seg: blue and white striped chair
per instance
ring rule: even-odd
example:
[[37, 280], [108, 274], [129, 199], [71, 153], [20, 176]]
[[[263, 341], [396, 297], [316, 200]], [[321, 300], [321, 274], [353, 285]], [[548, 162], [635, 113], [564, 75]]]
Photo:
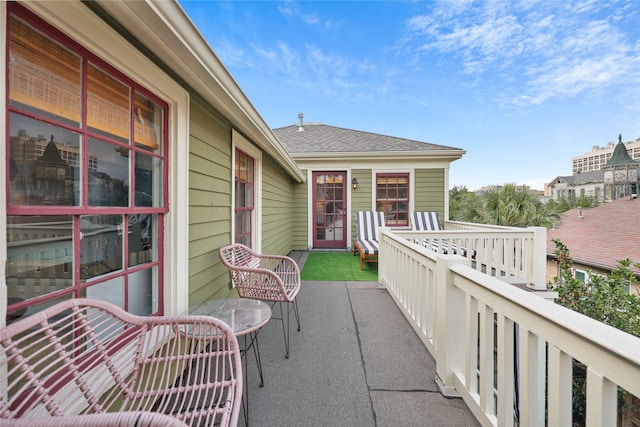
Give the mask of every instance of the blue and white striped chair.
[[360, 266], [363, 271], [365, 262], [378, 262], [378, 250], [379, 246], [378, 237], [379, 228], [385, 227], [384, 216], [384, 212], [362, 211], [356, 212], [356, 238], [354, 241], [354, 257], [357, 251], [360, 255]]
[[411, 221], [412, 227], [414, 231], [434, 231], [443, 230], [440, 220], [438, 212], [413, 212], [411, 215]]
[[[411, 215], [411, 223], [413, 231], [437, 231], [444, 230], [440, 221], [438, 212], [413, 212]], [[439, 241], [438, 239], [428, 238], [423, 240], [422, 245], [437, 252], [439, 245], [442, 249], [442, 253], [447, 254], [449, 253], [454, 254], [460, 253], [459, 254], [465, 257], [467, 256], [467, 248], [462, 248], [458, 249], [454, 244], [451, 244], [446, 241]], [[475, 258], [476, 251], [472, 249], [472, 258]]]

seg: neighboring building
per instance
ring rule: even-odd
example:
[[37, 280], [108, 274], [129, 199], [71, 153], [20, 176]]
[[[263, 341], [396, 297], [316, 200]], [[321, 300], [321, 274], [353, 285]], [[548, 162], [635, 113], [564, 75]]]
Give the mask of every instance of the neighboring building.
[[[67, 298], [86, 297], [108, 300], [135, 314], [178, 314], [205, 300], [233, 295], [228, 273], [217, 256], [219, 248], [234, 241], [245, 243], [259, 252], [278, 254], [311, 247], [350, 247], [354, 210], [386, 209], [389, 226], [407, 226], [409, 210], [435, 210], [447, 217], [449, 164], [463, 155], [464, 150], [343, 129], [357, 145], [342, 151], [324, 144], [345, 142], [334, 128], [319, 126], [315, 129], [331, 129], [319, 153], [297, 150], [285, 127], [277, 131], [296, 158], [285, 149], [176, 1], [150, 2], [100, 1], [44, 1], [0, 2], [0, 19], [4, 43], [0, 43], [2, 81], [0, 93], [5, 113], [1, 117], [0, 160], [5, 172], [0, 175], [0, 327], [9, 315], [12, 320]], [[332, 204], [314, 195], [330, 194]], [[318, 220], [317, 203], [322, 203], [322, 222]], [[312, 125], [299, 134], [312, 135]]]
[[[594, 146], [592, 151], [579, 156], [574, 157], [572, 160], [572, 173], [575, 175], [589, 171], [600, 170], [609, 160], [613, 155], [617, 143], [613, 142], [609, 142], [606, 146], [602, 147], [598, 146]], [[630, 157], [635, 160], [640, 161], [640, 137], [634, 141], [629, 141], [623, 144]]]
[[605, 200], [612, 200], [633, 195], [637, 195], [638, 179], [638, 171], [640, 163], [632, 159], [629, 155], [622, 141], [621, 135], [619, 141], [614, 150], [614, 152], [608, 162], [601, 167], [604, 173], [604, 180]]
[[304, 123], [300, 114], [300, 124], [273, 130], [306, 175], [306, 183], [296, 186], [294, 236], [294, 243], [299, 249], [318, 248], [350, 248], [355, 231], [355, 211], [385, 211], [385, 225], [389, 227], [409, 227], [409, 214], [414, 211], [438, 211], [443, 218], [448, 218], [449, 163], [462, 157], [466, 151], [461, 149], [406, 139], [314, 123]]
[[554, 200], [565, 198], [567, 199], [579, 197], [592, 197], [601, 202], [604, 197], [604, 171], [600, 170], [592, 170], [594, 171], [583, 172], [575, 175], [565, 176], [557, 176], [552, 182], [545, 186], [545, 189], [549, 191], [549, 197]]
[[612, 200], [637, 194], [638, 186], [638, 171], [640, 164], [629, 156], [629, 147], [621, 142], [623, 137], [619, 136], [619, 141], [614, 148], [607, 161], [599, 164], [597, 169], [575, 173], [570, 176], [558, 176], [547, 186], [552, 199], [584, 197], [585, 196], [594, 198], [599, 202]]
[[[567, 246], [573, 261], [574, 276], [586, 280], [590, 274], [607, 274], [616, 267], [619, 260], [630, 259], [635, 263], [640, 262], [640, 234], [635, 229], [640, 222], [640, 199], [628, 197], [609, 202], [592, 208], [576, 208], [563, 213], [560, 224], [547, 231], [547, 281], [552, 282], [554, 277], [558, 275], [558, 265], [554, 254], [555, 246], [552, 240], [558, 239]], [[640, 292], [640, 286], [636, 283], [630, 285], [630, 292]], [[635, 274], [640, 280], [640, 269], [633, 267]]]

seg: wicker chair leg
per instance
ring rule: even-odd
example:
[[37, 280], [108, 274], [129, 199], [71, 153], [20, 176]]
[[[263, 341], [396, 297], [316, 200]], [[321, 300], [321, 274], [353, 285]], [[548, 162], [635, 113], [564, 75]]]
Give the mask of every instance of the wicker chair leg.
[[282, 302], [278, 302], [280, 310], [280, 319], [282, 323], [283, 327], [283, 333], [285, 344], [285, 352], [286, 350], [285, 358], [289, 358], [290, 338], [290, 312], [292, 307], [293, 309], [296, 320], [297, 326], [297, 330], [300, 331], [301, 330], [299, 313], [297, 303], [297, 299], [295, 299], [291, 302], [287, 303], [286, 310], [286, 320], [285, 317], [284, 310], [282, 306], [283, 304]]
[[296, 317], [297, 325], [298, 326], [297, 331], [299, 331], [301, 330], [299, 313], [298, 308], [297, 302], [297, 298], [293, 300], [292, 305], [293, 303], [294, 312]]

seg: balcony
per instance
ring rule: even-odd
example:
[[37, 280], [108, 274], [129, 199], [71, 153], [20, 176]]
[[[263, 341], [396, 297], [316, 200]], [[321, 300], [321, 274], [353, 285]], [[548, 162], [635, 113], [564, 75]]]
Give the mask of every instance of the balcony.
[[[570, 426], [572, 422], [572, 363], [574, 359], [586, 366], [586, 426], [613, 426], [620, 422], [616, 403], [618, 386], [640, 397], [640, 339], [546, 301], [544, 228], [517, 229], [449, 223], [446, 231], [425, 233], [383, 230], [380, 237], [379, 284], [358, 282], [304, 282], [299, 298], [302, 332], [292, 331], [290, 359], [285, 359], [281, 327], [273, 321], [260, 332], [260, 344], [266, 385], [260, 389], [254, 363], [248, 359], [249, 423], [262, 426], [341, 425], [357, 426], [418, 425], [457, 426], [479, 425]], [[435, 252], [415, 243], [434, 238], [467, 251], [471, 258]], [[303, 265], [305, 252], [292, 254]]]

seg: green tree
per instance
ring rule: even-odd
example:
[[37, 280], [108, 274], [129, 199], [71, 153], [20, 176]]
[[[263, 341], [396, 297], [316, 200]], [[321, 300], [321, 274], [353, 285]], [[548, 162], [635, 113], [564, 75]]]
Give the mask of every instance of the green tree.
[[638, 337], [640, 337], [640, 295], [627, 292], [628, 285], [637, 280], [631, 267], [633, 263], [630, 259], [619, 260], [617, 266], [607, 275], [589, 274], [589, 280], [584, 282], [574, 278], [571, 272], [572, 260], [567, 247], [559, 239], [552, 239], [556, 247], [554, 251], [559, 263], [559, 276], [555, 278], [554, 286], [558, 294], [558, 303], [580, 313]]
[[475, 202], [476, 196], [474, 193], [469, 191], [466, 186], [454, 186], [449, 192], [449, 217], [454, 220], [463, 221], [461, 214], [465, 206], [467, 206]]
[[559, 198], [556, 200], [551, 200], [547, 203], [556, 209], [560, 212], [564, 212], [577, 207], [588, 208], [597, 206], [598, 203], [596, 197], [584, 196], [579, 197]]
[[459, 214], [454, 219], [462, 221], [496, 225], [521, 227], [536, 226], [549, 227], [560, 218], [560, 213], [556, 206], [542, 203], [539, 198], [525, 187], [517, 187], [511, 183], [502, 187], [490, 190], [482, 196], [467, 199], [465, 204], [459, 209]]
[[[626, 289], [629, 283], [637, 280], [631, 266], [633, 262], [629, 259], [619, 261], [617, 266], [608, 276], [589, 274], [589, 281], [580, 281], [573, 277], [571, 269], [573, 263], [568, 248], [559, 239], [554, 239], [555, 248], [554, 253], [557, 258], [559, 266], [559, 275], [554, 280], [554, 286], [558, 294], [557, 303], [592, 318], [636, 336], [640, 337], [640, 295], [628, 293]], [[581, 426], [586, 422], [586, 398], [585, 394], [586, 368], [579, 360], [573, 360], [573, 424]], [[618, 395], [618, 405], [621, 410], [626, 404], [623, 397], [627, 392], [619, 388]], [[632, 411], [640, 411], [640, 407], [630, 406]]]

